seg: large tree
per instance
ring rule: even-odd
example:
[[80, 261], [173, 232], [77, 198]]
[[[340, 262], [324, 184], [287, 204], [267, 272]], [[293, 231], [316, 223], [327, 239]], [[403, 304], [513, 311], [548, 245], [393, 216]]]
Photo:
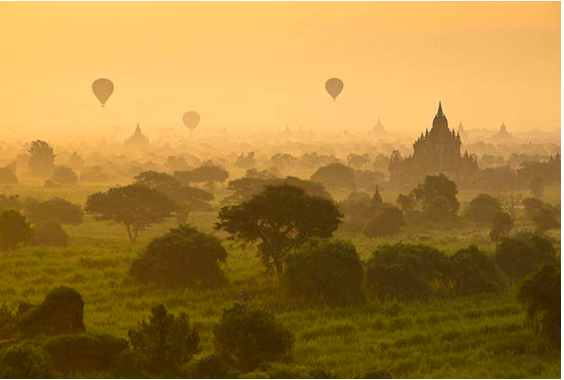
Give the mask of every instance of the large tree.
[[43, 177], [48, 177], [52, 173], [54, 169], [54, 165], [55, 155], [52, 147], [46, 142], [42, 140], [37, 140], [32, 142], [28, 151], [30, 155], [30, 158], [28, 162], [28, 168], [31, 173], [36, 176]]
[[446, 219], [456, 216], [458, 210], [460, 205], [457, 199], [458, 189], [456, 183], [450, 180], [446, 175], [441, 173], [435, 176], [426, 176], [424, 182], [419, 184], [412, 192], [415, 199], [422, 204], [424, 211], [435, 220]]
[[263, 191], [242, 204], [223, 207], [219, 214], [219, 220], [216, 224], [216, 229], [228, 232], [235, 239], [247, 243], [259, 242], [259, 255], [267, 267], [274, 266], [279, 277], [283, 274], [283, 264], [286, 253], [293, 248], [305, 242], [312, 237], [331, 237], [341, 221], [343, 216], [333, 201], [319, 197], [308, 195], [304, 189], [294, 186], [283, 185], [279, 186], [269, 186]]
[[123, 224], [126, 226], [130, 242], [134, 244], [137, 238], [139, 230], [152, 224], [160, 222], [165, 218], [170, 216], [175, 209], [175, 203], [167, 196], [160, 192], [145, 186], [139, 185], [130, 185], [123, 187], [116, 187], [109, 189], [106, 193], [101, 192], [90, 195], [87, 201], [85, 211], [95, 215], [97, 220], [108, 220]]
[[16, 211], [12, 210], [8, 210], [3, 212], [0, 216], [0, 250], [10, 250], [18, 247], [19, 245], [28, 241], [32, 234], [32, 230], [25, 217]]

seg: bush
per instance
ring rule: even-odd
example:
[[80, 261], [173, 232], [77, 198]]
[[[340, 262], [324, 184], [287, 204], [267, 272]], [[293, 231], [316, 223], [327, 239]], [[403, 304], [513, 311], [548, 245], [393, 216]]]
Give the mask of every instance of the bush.
[[58, 378], [59, 374], [55, 370], [53, 362], [49, 354], [41, 348], [29, 343], [24, 342], [7, 348], [0, 352], [0, 378], [7, 379], [45, 379]]
[[468, 295], [478, 293], [496, 292], [502, 290], [504, 286], [504, 279], [502, 274], [493, 261], [493, 260], [480, 251], [476, 246], [470, 246], [469, 248], [460, 250], [451, 257], [452, 267], [452, 276], [455, 283], [455, 289], [458, 294], [463, 295]]
[[354, 245], [343, 240], [315, 238], [309, 242], [295, 249], [290, 255], [286, 257], [284, 277], [285, 284], [290, 294], [297, 297], [304, 297], [335, 305], [343, 305], [355, 303], [362, 299], [361, 288], [363, 277], [363, 267]]
[[517, 280], [522, 278], [532, 272], [536, 266], [547, 263], [556, 263], [556, 251], [549, 239], [540, 235], [520, 232], [513, 237], [504, 237], [497, 246], [494, 258], [497, 264], [507, 275], [512, 280]]
[[17, 330], [17, 319], [12, 310], [4, 304], [0, 306], [0, 341], [9, 337], [13, 333]]
[[151, 241], [143, 254], [133, 262], [130, 271], [131, 276], [141, 281], [172, 285], [211, 286], [222, 285], [225, 281], [225, 277], [219, 265], [226, 261], [227, 253], [217, 238], [201, 232], [190, 226], [184, 225], [170, 231], [166, 234]]
[[526, 308], [528, 316], [537, 326], [537, 329], [547, 341], [555, 347], [559, 348], [561, 340], [561, 277], [559, 268], [550, 264], [543, 266], [526, 278], [521, 285], [518, 294], [518, 299]]
[[465, 216], [469, 220], [476, 223], [490, 223], [494, 222], [495, 217], [498, 213], [502, 212], [502, 208], [499, 200], [488, 194], [480, 194], [470, 202], [466, 210]]
[[244, 372], [252, 371], [262, 363], [281, 359], [290, 354], [293, 348], [294, 336], [280, 323], [275, 318], [271, 313], [259, 309], [250, 311], [245, 305], [237, 304], [233, 308], [224, 310], [221, 321], [214, 329], [214, 343], [216, 351], [220, 357], [232, 366]]
[[77, 205], [73, 204], [62, 198], [52, 198], [54, 199], [32, 205], [28, 208], [26, 213], [29, 219], [33, 224], [51, 219], [56, 219], [65, 224], [78, 224], [82, 222], [83, 218], [83, 213], [81, 208]]
[[525, 198], [522, 202], [522, 203], [524, 207], [525, 214], [528, 219], [532, 219], [533, 217], [537, 212], [539, 210], [545, 205], [542, 201], [536, 198]]
[[237, 374], [222, 360], [217, 356], [213, 354], [202, 358], [195, 362], [191, 371], [191, 377], [195, 379], [222, 379], [237, 378]]
[[56, 371], [66, 374], [73, 371], [82, 372], [109, 370], [117, 360], [121, 352], [127, 350], [128, 345], [126, 340], [107, 335], [84, 334], [58, 335], [50, 338], [43, 344], [43, 348], [51, 355]]
[[25, 217], [16, 211], [11, 210], [3, 212], [0, 216], [0, 250], [11, 250], [28, 241], [31, 236], [32, 232], [31, 228]]
[[53, 172], [52, 179], [55, 183], [63, 185], [75, 185], [78, 181], [78, 177], [74, 171], [70, 168], [65, 166], [56, 166]]
[[404, 300], [424, 298], [436, 293], [446, 286], [448, 276], [449, 262], [447, 256], [442, 252], [432, 247], [421, 244], [396, 243], [392, 245], [384, 245], [377, 248], [368, 262], [366, 275], [368, 287], [372, 294], [378, 298], [386, 300]]
[[502, 212], [498, 212], [495, 216], [492, 229], [490, 232], [490, 237], [491, 241], [496, 242], [503, 236], [507, 236], [513, 227], [514, 222], [510, 214]]
[[38, 246], [52, 246], [63, 247], [68, 245], [69, 236], [63, 228], [60, 222], [56, 219], [51, 219], [39, 223], [34, 227], [33, 232], [31, 239], [31, 245]]
[[19, 325], [20, 331], [28, 335], [41, 334], [51, 334], [53, 335], [82, 332], [85, 330], [83, 322], [83, 313], [84, 303], [81, 296], [76, 290], [63, 286], [53, 289], [46, 297], [41, 305], [29, 308], [26, 312], [22, 314]]
[[375, 209], [375, 215], [369, 222], [364, 230], [364, 234], [368, 237], [372, 238], [389, 236], [397, 234], [400, 230], [404, 223], [403, 215], [399, 208], [388, 204], [384, 204]]
[[173, 371], [179, 366], [188, 362], [195, 354], [199, 352], [199, 346], [200, 340], [198, 332], [191, 326], [187, 315], [183, 313], [178, 316], [169, 313], [163, 305], [158, 305], [151, 310], [152, 315], [150, 316], [149, 321], [142, 321], [137, 328], [129, 330], [129, 337], [133, 350], [144, 356], [147, 360], [148, 366], [148, 370], [153, 373], [162, 373], [165, 371]]
[[560, 211], [553, 207], [549, 205], [545, 205], [536, 211], [532, 218], [535, 225], [536, 232], [541, 234], [547, 232], [548, 230], [560, 228], [560, 222], [558, 218], [560, 217]]

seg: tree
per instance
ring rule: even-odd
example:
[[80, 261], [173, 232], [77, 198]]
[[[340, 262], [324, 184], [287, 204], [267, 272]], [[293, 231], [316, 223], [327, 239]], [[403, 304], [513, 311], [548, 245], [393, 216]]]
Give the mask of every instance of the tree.
[[11, 250], [28, 241], [32, 234], [32, 230], [25, 217], [16, 211], [10, 210], [8, 211], [4, 211], [0, 216], [0, 250], [4, 251]]
[[126, 226], [130, 242], [134, 244], [138, 236], [139, 230], [155, 223], [162, 222], [165, 218], [170, 216], [175, 209], [175, 205], [173, 201], [164, 194], [145, 186], [137, 185], [130, 185], [123, 187], [116, 187], [109, 189], [106, 193], [101, 192], [90, 195], [87, 200], [85, 210], [87, 213], [94, 214], [97, 220], [102, 221], [112, 221], [123, 224]]
[[528, 219], [532, 219], [541, 208], [545, 206], [545, 203], [539, 199], [530, 197], [528, 198], [523, 199], [522, 203], [524, 207], [525, 215]]
[[496, 242], [502, 237], [508, 235], [513, 227], [514, 221], [510, 214], [503, 212], [499, 212], [495, 215], [492, 229], [490, 232], [490, 237], [491, 241]]
[[6, 167], [2, 167], [4, 168], [0, 168], [0, 185], [7, 185], [16, 184], [18, 183], [18, 179], [13, 171]]
[[375, 210], [375, 215], [368, 223], [364, 231], [365, 235], [371, 238], [389, 236], [397, 234], [400, 230], [404, 223], [403, 215], [399, 208], [389, 204], [383, 204]]
[[517, 193], [512, 192], [507, 195], [502, 197], [501, 200], [502, 208], [507, 212], [508, 212], [513, 220], [516, 218], [516, 213], [518, 206], [522, 204], [522, 195], [519, 193]]
[[504, 278], [492, 259], [479, 250], [476, 246], [471, 246], [455, 253], [450, 259], [452, 266], [452, 275], [455, 285], [456, 292], [461, 295], [469, 295], [479, 293], [497, 292], [502, 290], [504, 286]]
[[101, 166], [95, 166], [83, 168], [81, 171], [80, 180], [82, 182], [93, 182], [98, 183], [102, 182], [102, 183], [110, 181], [110, 176], [103, 170]]
[[335, 305], [345, 305], [357, 303], [362, 299], [361, 286], [364, 274], [361, 261], [354, 245], [344, 240], [314, 238], [308, 242], [298, 247], [287, 256], [285, 262], [284, 283], [290, 294], [295, 297], [303, 297]]
[[455, 216], [460, 206], [456, 197], [458, 193], [458, 189], [456, 183], [450, 180], [446, 175], [441, 173], [441, 174], [434, 176], [427, 175], [424, 182], [419, 184], [416, 188], [411, 191], [416, 201], [421, 203], [426, 214], [433, 219], [439, 221], [450, 219]]
[[554, 265], [550, 264], [545, 264], [536, 271], [525, 278], [520, 286], [517, 297], [518, 301], [525, 306], [528, 316], [533, 322], [542, 336], [546, 338], [548, 342], [558, 349], [560, 348], [561, 336], [561, 278], [560, 269]]
[[516, 190], [520, 187], [519, 180], [515, 171], [509, 166], [501, 166], [499, 167], [482, 169], [477, 172], [477, 182], [481, 187], [493, 192], [499, 196], [505, 192]]
[[136, 184], [148, 187], [158, 191], [166, 195], [176, 203], [176, 219], [181, 224], [185, 224], [190, 213], [196, 209], [209, 209], [212, 207], [208, 202], [214, 199], [214, 195], [200, 188], [188, 186], [183, 186], [182, 183], [168, 173], [151, 171], [148, 171], [140, 173], [134, 177]]
[[365, 154], [361, 155], [353, 153], [352, 153], [347, 156], [347, 161], [348, 165], [358, 170], [364, 169], [368, 168], [367, 167], [371, 162], [371, 160], [369, 154]]
[[42, 140], [36, 140], [32, 142], [28, 151], [30, 155], [30, 158], [28, 162], [28, 168], [32, 175], [40, 177], [46, 177], [50, 176], [53, 171], [54, 167], [54, 163], [55, 157], [53, 149], [48, 143]]
[[445, 253], [432, 247], [421, 244], [396, 243], [392, 245], [382, 245], [376, 249], [367, 264], [366, 277], [369, 290], [375, 297], [385, 300], [408, 300], [425, 298], [447, 287], [449, 267], [450, 263]]
[[61, 377], [56, 371], [50, 355], [43, 349], [31, 343], [24, 342], [16, 345], [11, 346], [0, 352], [0, 378], [5, 379], [53, 379]]
[[220, 210], [215, 228], [229, 233], [232, 239], [250, 243], [259, 242], [259, 254], [264, 264], [268, 267], [274, 266], [279, 277], [282, 275], [284, 257], [288, 251], [305, 242], [312, 237], [331, 237], [333, 233], [341, 222], [342, 215], [335, 204], [330, 200], [308, 195], [301, 187], [282, 185], [280, 186], [269, 186], [260, 194], [253, 196], [250, 200], [238, 205], [226, 206]]
[[7, 196], [3, 194], [0, 194], [0, 213], [4, 211], [12, 210], [17, 211], [22, 211], [23, 205], [18, 195], [13, 195]]
[[546, 232], [551, 229], [555, 229], [560, 228], [560, 222], [558, 218], [560, 215], [560, 211], [549, 205], [544, 205], [536, 211], [532, 218], [536, 228], [536, 233], [542, 234]]
[[331, 164], [321, 167], [311, 176], [311, 180], [322, 184], [328, 188], [347, 188], [355, 190], [355, 173], [353, 169], [340, 163], [331, 163]]
[[260, 309], [252, 310], [241, 304], [236, 304], [232, 309], [224, 309], [220, 323], [214, 328], [214, 343], [217, 354], [227, 363], [244, 372], [252, 371], [262, 363], [278, 360], [290, 354], [293, 348], [294, 338], [290, 331], [285, 328], [271, 313]]
[[187, 171], [175, 172], [174, 177], [182, 183], [186, 185], [193, 183], [207, 183], [208, 187], [212, 188], [215, 182], [224, 183], [229, 176], [229, 172], [217, 165], [207, 164], [196, 168], [192, 170]]
[[480, 194], [470, 202], [466, 210], [465, 215], [467, 219], [473, 222], [478, 223], [492, 223], [496, 215], [502, 211], [502, 208], [499, 200], [488, 194]]
[[30, 244], [36, 246], [54, 246], [63, 247], [68, 245], [69, 236], [63, 228], [60, 222], [56, 219], [48, 219], [50, 220], [43, 221], [39, 223], [34, 227], [31, 239]]
[[82, 222], [83, 218], [83, 212], [80, 206], [71, 203], [64, 199], [55, 197], [50, 200], [30, 205], [25, 212], [32, 223], [37, 223], [52, 219], [56, 219], [64, 224], [78, 224]]
[[166, 234], [151, 241], [142, 255], [132, 263], [130, 274], [138, 280], [172, 285], [211, 286], [222, 285], [225, 281], [225, 276], [219, 266], [227, 260], [227, 253], [217, 238], [201, 232], [190, 226], [183, 225], [178, 228], [172, 229]]
[[540, 235], [521, 232], [512, 237], [506, 237], [502, 239], [496, 248], [494, 259], [499, 267], [503, 270], [510, 279], [514, 281], [522, 278], [532, 272], [539, 265], [547, 263], [556, 263], [556, 251], [550, 240]]
[[65, 166], [56, 166], [53, 172], [52, 179], [55, 183], [63, 185], [75, 185], [78, 181], [78, 177], [74, 171], [70, 168]]
[[148, 363], [148, 369], [153, 373], [161, 373], [166, 370], [171, 370], [179, 366], [188, 362], [199, 350], [200, 337], [197, 331], [191, 327], [188, 316], [183, 313], [178, 316], [169, 313], [163, 305], [158, 305], [151, 310], [151, 315], [148, 322], [144, 320], [139, 324], [137, 328], [131, 329], [128, 334], [133, 350], [138, 352], [146, 358]]
[[397, 199], [396, 202], [399, 206], [403, 214], [406, 215], [414, 210], [416, 202], [413, 193], [410, 193], [406, 195], [402, 194], [399, 194]]

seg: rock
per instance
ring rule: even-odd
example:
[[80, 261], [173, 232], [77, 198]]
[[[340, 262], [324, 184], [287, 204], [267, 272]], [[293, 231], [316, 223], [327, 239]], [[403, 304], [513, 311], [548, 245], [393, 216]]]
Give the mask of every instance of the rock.
[[73, 333], [77, 333], [85, 331], [83, 320], [83, 313], [84, 303], [80, 294], [73, 289], [66, 287], [58, 287], [50, 292], [45, 298], [42, 304], [27, 309], [21, 316], [21, 320], [19, 324], [20, 331], [26, 335], [45, 334], [52, 335]]

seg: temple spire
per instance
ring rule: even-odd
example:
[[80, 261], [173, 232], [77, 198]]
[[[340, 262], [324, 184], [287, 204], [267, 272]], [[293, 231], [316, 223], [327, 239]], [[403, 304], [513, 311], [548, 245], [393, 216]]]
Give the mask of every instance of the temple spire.
[[438, 114], [439, 115], [443, 115], [443, 113], [441, 101], [439, 101]]

